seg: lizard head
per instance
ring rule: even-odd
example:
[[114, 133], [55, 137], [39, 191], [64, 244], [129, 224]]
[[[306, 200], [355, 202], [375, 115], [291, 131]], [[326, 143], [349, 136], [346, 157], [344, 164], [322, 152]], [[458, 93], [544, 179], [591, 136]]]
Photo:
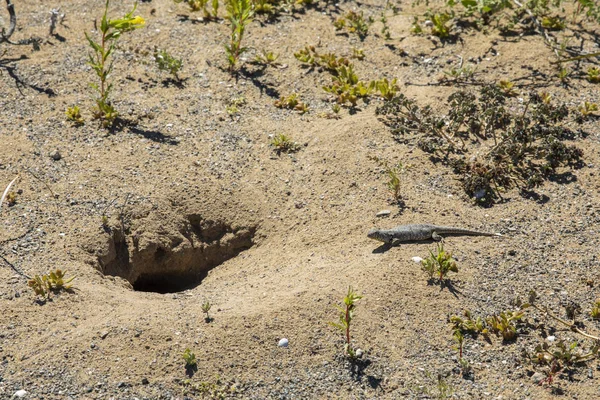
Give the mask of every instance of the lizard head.
[[394, 240], [393, 239], [390, 235], [378, 229], [373, 229], [369, 231], [367, 236], [371, 239], [379, 241], [386, 243], [390, 243]]

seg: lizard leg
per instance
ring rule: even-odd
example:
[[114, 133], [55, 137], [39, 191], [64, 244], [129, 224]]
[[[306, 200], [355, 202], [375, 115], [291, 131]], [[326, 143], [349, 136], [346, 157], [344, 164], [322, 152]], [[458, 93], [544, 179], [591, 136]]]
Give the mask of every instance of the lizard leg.
[[443, 241], [443, 237], [438, 234], [438, 233], [434, 231], [431, 236], [434, 241]]

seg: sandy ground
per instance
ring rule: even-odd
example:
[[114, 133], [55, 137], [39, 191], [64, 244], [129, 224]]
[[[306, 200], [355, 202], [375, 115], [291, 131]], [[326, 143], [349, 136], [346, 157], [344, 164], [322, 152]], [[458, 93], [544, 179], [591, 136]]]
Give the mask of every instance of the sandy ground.
[[[137, 12], [148, 20], [146, 28], [123, 35], [115, 55], [113, 103], [128, 124], [109, 133], [90, 119], [92, 70], [86, 65], [88, 49], [83, 32], [91, 32], [103, 9], [100, 1], [78, 0], [59, 5], [67, 17], [54, 38], [48, 35], [50, 5], [32, 1], [17, 2], [18, 29], [11, 39], [44, 38], [38, 52], [27, 46], [2, 45], [0, 63], [0, 188], [19, 175], [16, 204], [2, 207], [0, 227], [0, 397], [8, 398], [22, 388], [31, 399], [237, 398], [443, 398], [445, 387], [457, 398], [546, 399], [562, 392], [564, 398], [593, 399], [598, 397], [598, 362], [592, 360], [545, 388], [532, 381], [534, 370], [520, 355], [551, 334], [569, 343], [578, 339], [575, 334], [534, 312], [528, 318], [546, 326], [542, 331], [524, 327], [516, 342], [467, 338], [464, 356], [473, 367], [472, 380], [461, 376], [448, 317], [468, 309], [481, 316], [515, 308], [512, 301], [535, 288], [543, 304], [560, 313], [565, 302], [579, 302], [586, 331], [596, 334], [600, 328], [588, 315], [598, 291], [599, 178], [599, 130], [594, 119], [577, 127], [588, 134], [571, 142], [585, 151], [581, 168], [564, 170], [528, 195], [515, 190], [505, 193], [505, 201], [484, 209], [467, 197], [451, 168], [433, 161], [409, 139], [398, 142], [376, 116], [377, 99], [354, 110], [342, 109], [338, 120], [318, 116], [331, 110], [331, 97], [320, 88], [331, 80], [327, 72], [303, 69], [292, 53], [308, 45], [350, 57], [353, 47], [364, 48], [365, 60], [351, 60], [362, 79], [398, 78], [401, 92], [442, 112], [454, 85], [437, 85], [445, 70], [465, 59], [477, 64], [477, 82], [515, 81], [521, 90], [544, 90], [573, 107], [584, 101], [600, 101], [598, 87], [575, 75], [569, 87], [561, 86], [549, 61], [554, 56], [539, 34], [512, 38], [465, 28], [457, 42], [441, 44], [437, 38], [409, 34], [412, 17], [425, 11], [401, 2], [399, 15], [387, 14], [393, 40], [384, 41], [379, 20], [372, 25], [365, 39], [336, 33], [331, 21], [347, 10], [358, 9], [377, 18], [385, 8], [383, 2], [343, 3], [280, 14], [276, 19], [255, 18], [247, 30], [248, 60], [259, 49], [280, 53], [281, 68], [246, 65], [237, 79], [228, 74], [223, 47], [230, 31], [228, 22], [200, 22], [184, 5], [155, 0], [140, 3]], [[444, 243], [457, 259], [460, 272], [452, 276], [452, 288], [431, 285], [412, 257], [426, 257], [435, 244], [415, 243], [384, 249], [365, 235], [370, 228], [427, 222], [503, 233], [504, 238], [454, 237]], [[343, 336], [327, 323], [337, 319], [336, 309], [350, 285], [365, 297], [358, 303], [352, 329], [354, 345], [365, 351], [362, 361], [351, 364], [343, 355]], [[54, 294], [48, 302], [37, 301], [25, 278], [10, 267], [30, 277], [60, 268], [75, 276], [73, 292]], [[403, 208], [393, 204], [382, 169], [372, 157], [411, 165], [401, 177]], [[154, 45], [183, 59], [182, 84], [177, 86], [153, 64]], [[311, 110], [306, 114], [276, 108], [272, 102], [295, 91]], [[268, 142], [280, 132], [302, 145], [298, 153], [277, 155]], [[65, 108], [79, 104], [87, 124], [77, 128], [65, 120]], [[182, 353], [187, 347], [197, 355], [197, 370], [186, 373]], [[110, 7], [110, 16], [122, 15], [130, 9], [130, 2]], [[247, 101], [233, 116], [225, 108], [241, 96]], [[212, 322], [205, 322], [201, 304], [210, 300]], [[584, 35], [584, 50], [597, 51], [590, 35]], [[380, 210], [391, 210], [389, 217], [375, 217]], [[281, 338], [289, 339], [289, 347], [277, 347]], [[588, 25], [586, 31], [598, 34], [598, 26]]]

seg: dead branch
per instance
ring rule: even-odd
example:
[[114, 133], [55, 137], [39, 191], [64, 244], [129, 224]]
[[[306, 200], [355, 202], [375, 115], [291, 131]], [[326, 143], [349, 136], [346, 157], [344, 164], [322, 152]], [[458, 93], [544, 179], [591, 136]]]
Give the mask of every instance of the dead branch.
[[10, 0], [6, 0], [7, 5], [7, 9], [10, 16], [10, 25], [7, 33], [3, 27], [0, 33], [0, 43], [7, 42], [13, 44], [10, 40], [10, 38], [14, 32], [16, 28], [16, 24], [17, 20], [15, 11], [14, 6]]

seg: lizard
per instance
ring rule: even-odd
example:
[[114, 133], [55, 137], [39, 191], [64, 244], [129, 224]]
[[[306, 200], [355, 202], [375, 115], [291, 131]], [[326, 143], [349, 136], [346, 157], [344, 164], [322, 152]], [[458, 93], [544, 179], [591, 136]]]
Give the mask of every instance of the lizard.
[[501, 234], [495, 233], [483, 232], [454, 227], [433, 225], [429, 224], [411, 224], [409, 225], [402, 225], [388, 230], [382, 229], [373, 229], [368, 232], [368, 237], [375, 240], [390, 244], [396, 240], [400, 242], [422, 241], [431, 239], [438, 241], [443, 239], [441, 235], [461, 235], [484, 236], [502, 236]]

